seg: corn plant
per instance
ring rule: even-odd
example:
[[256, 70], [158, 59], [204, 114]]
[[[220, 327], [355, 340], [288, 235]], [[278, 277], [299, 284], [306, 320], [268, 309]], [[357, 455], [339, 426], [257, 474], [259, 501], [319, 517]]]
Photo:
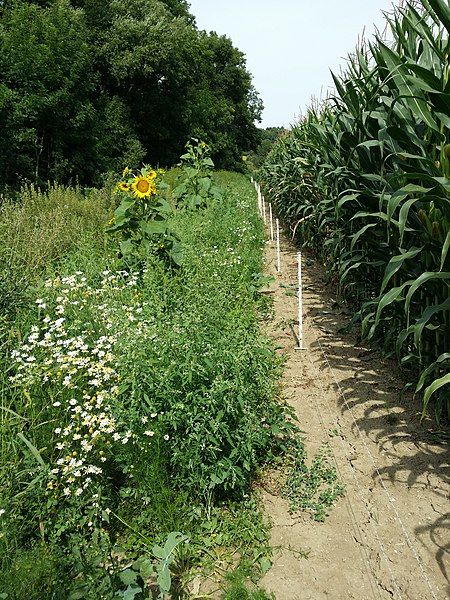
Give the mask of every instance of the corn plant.
[[422, 394], [424, 415], [432, 399], [439, 419], [445, 410], [450, 417], [450, 68], [450, 0], [423, 0], [405, 3], [386, 19], [390, 33], [386, 39], [379, 35], [371, 42], [361, 42], [349, 59], [346, 70], [334, 76], [335, 92], [320, 106], [315, 106], [277, 143], [260, 171], [261, 182], [283, 218], [293, 226], [299, 239], [322, 256], [328, 266], [329, 275], [339, 285], [340, 291], [355, 303], [363, 335], [380, 343], [388, 350], [396, 353], [401, 365], [410, 373], [416, 392]]

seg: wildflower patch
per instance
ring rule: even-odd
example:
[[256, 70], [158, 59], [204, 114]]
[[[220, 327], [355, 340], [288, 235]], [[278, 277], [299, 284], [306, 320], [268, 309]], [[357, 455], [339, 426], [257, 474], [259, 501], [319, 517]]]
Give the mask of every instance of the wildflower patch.
[[33, 326], [24, 344], [11, 353], [16, 372], [10, 383], [32, 396], [38, 394], [47, 400], [44, 410], [47, 422], [54, 425], [50, 433], [53, 449], [44, 454], [46, 467], [45, 482], [47, 493], [55, 499], [78, 497], [89, 503], [98, 498], [98, 489], [108, 472], [108, 462], [114, 462], [123, 452], [121, 447], [134, 443], [142, 453], [152, 441], [156, 427], [141, 431], [150, 419], [153, 423], [158, 415], [154, 412], [140, 416], [139, 432], [133, 427], [121, 398], [120, 377], [115, 353], [118, 339], [132, 328], [139, 337], [146, 324], [138, 319], [146, 302], [140, 302], [137, 273], [104, 271], [96, 285], [90, 284], [81, 271], [69, 276], [46, 281], [45, 288], [48, 296], [37, 300], [38, 324]]

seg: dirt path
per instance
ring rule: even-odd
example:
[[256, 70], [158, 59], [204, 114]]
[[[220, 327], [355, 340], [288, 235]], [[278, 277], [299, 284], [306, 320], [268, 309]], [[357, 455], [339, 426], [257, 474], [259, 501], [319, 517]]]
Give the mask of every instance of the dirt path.
[[[282, 275], [276, 275], [274, 244], [267, 243], [266, 265], [268, 273], [275, 275], [276, 281], [272, 286], [275, 316], [268, 329], [287, 359], [283, 385], [284, 397], [294, 408], [304, 432], [307, 451], [311, 457], [324, 441], [330, 445], [339, 474], [346, 487], [346, 497], [339, 499], [325, 523], [316, 523], [306, 514], [290, 515], [286, 502], [269, 491], [263, 490], [264, 505], [273, 522], [272, 544], [284, 547], [276, 554], [274, 564], [262, 581], [262, 585], [275, 593], [277, 600], [366, 599], [444, 600], [450, 596], [450, 569], [449, 458], [447, 447], [436, 442], [420, 426], [410, 397], [401, 397], [402, 382], [394, 364], [380, 358], [378, 353], [356, 344], [354, 336], [338, 332], [348, 319], [343, 306], [338, 305], [325, 285], [323, 268], [309, 258], [304, 259], [304, 340], [307, 351], [295, 351], [296, 342], [287, 322], [295, 320], [297, 301], [289, 286], [295, 286], [297, 270], [295, 249], [285, 238], [282, 244]], [[309, 551], [309, 558], [302, 558], [296, 551]]]

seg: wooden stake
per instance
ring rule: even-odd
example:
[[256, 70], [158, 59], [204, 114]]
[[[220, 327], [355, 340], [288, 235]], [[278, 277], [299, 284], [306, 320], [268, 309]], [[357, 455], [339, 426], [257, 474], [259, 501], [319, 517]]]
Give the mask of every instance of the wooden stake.
[[302, 288], [302, 254], [300, 251], [297, 256], [298, 266], [298, 343], [299, 345], [295, 348], [298, 350], [305, 350], [303, 343], [303, 311]]
[[274, 235], [273, 218], [272, 204], [270, 203], [269, 203], [269, 209], [270, 227], [270, 239], [273, 243], [274, 239]]
[[277, 272], [281, 274], [281, 264], [280, 243], [280, 235], [279, 220], [277, 217], [276, 222], [276, 236], [277, 256]]

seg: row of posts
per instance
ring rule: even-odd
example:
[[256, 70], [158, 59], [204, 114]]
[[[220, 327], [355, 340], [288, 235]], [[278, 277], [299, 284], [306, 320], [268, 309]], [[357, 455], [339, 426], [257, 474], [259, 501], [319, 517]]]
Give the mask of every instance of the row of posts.
[[[276, 241], [276, 271], [281, 274], [281, 261], [280, 238], [280, 228], [279, 219], [275, 217], [275, 231], [274, 228], [274, 223], [272, 202], [267, 203], [261, 191], [261, 187], [252, 177], [251, 179], [257, 194], [259, 213], [267, 228], [271, 243]], [[298, 278], [298, 289], [297, 293], [298, 303], [298, 345], [295, 349], [304, 350], [303, 341], [303, 311], [302, 288], [302, 252], [297, 252]]]

